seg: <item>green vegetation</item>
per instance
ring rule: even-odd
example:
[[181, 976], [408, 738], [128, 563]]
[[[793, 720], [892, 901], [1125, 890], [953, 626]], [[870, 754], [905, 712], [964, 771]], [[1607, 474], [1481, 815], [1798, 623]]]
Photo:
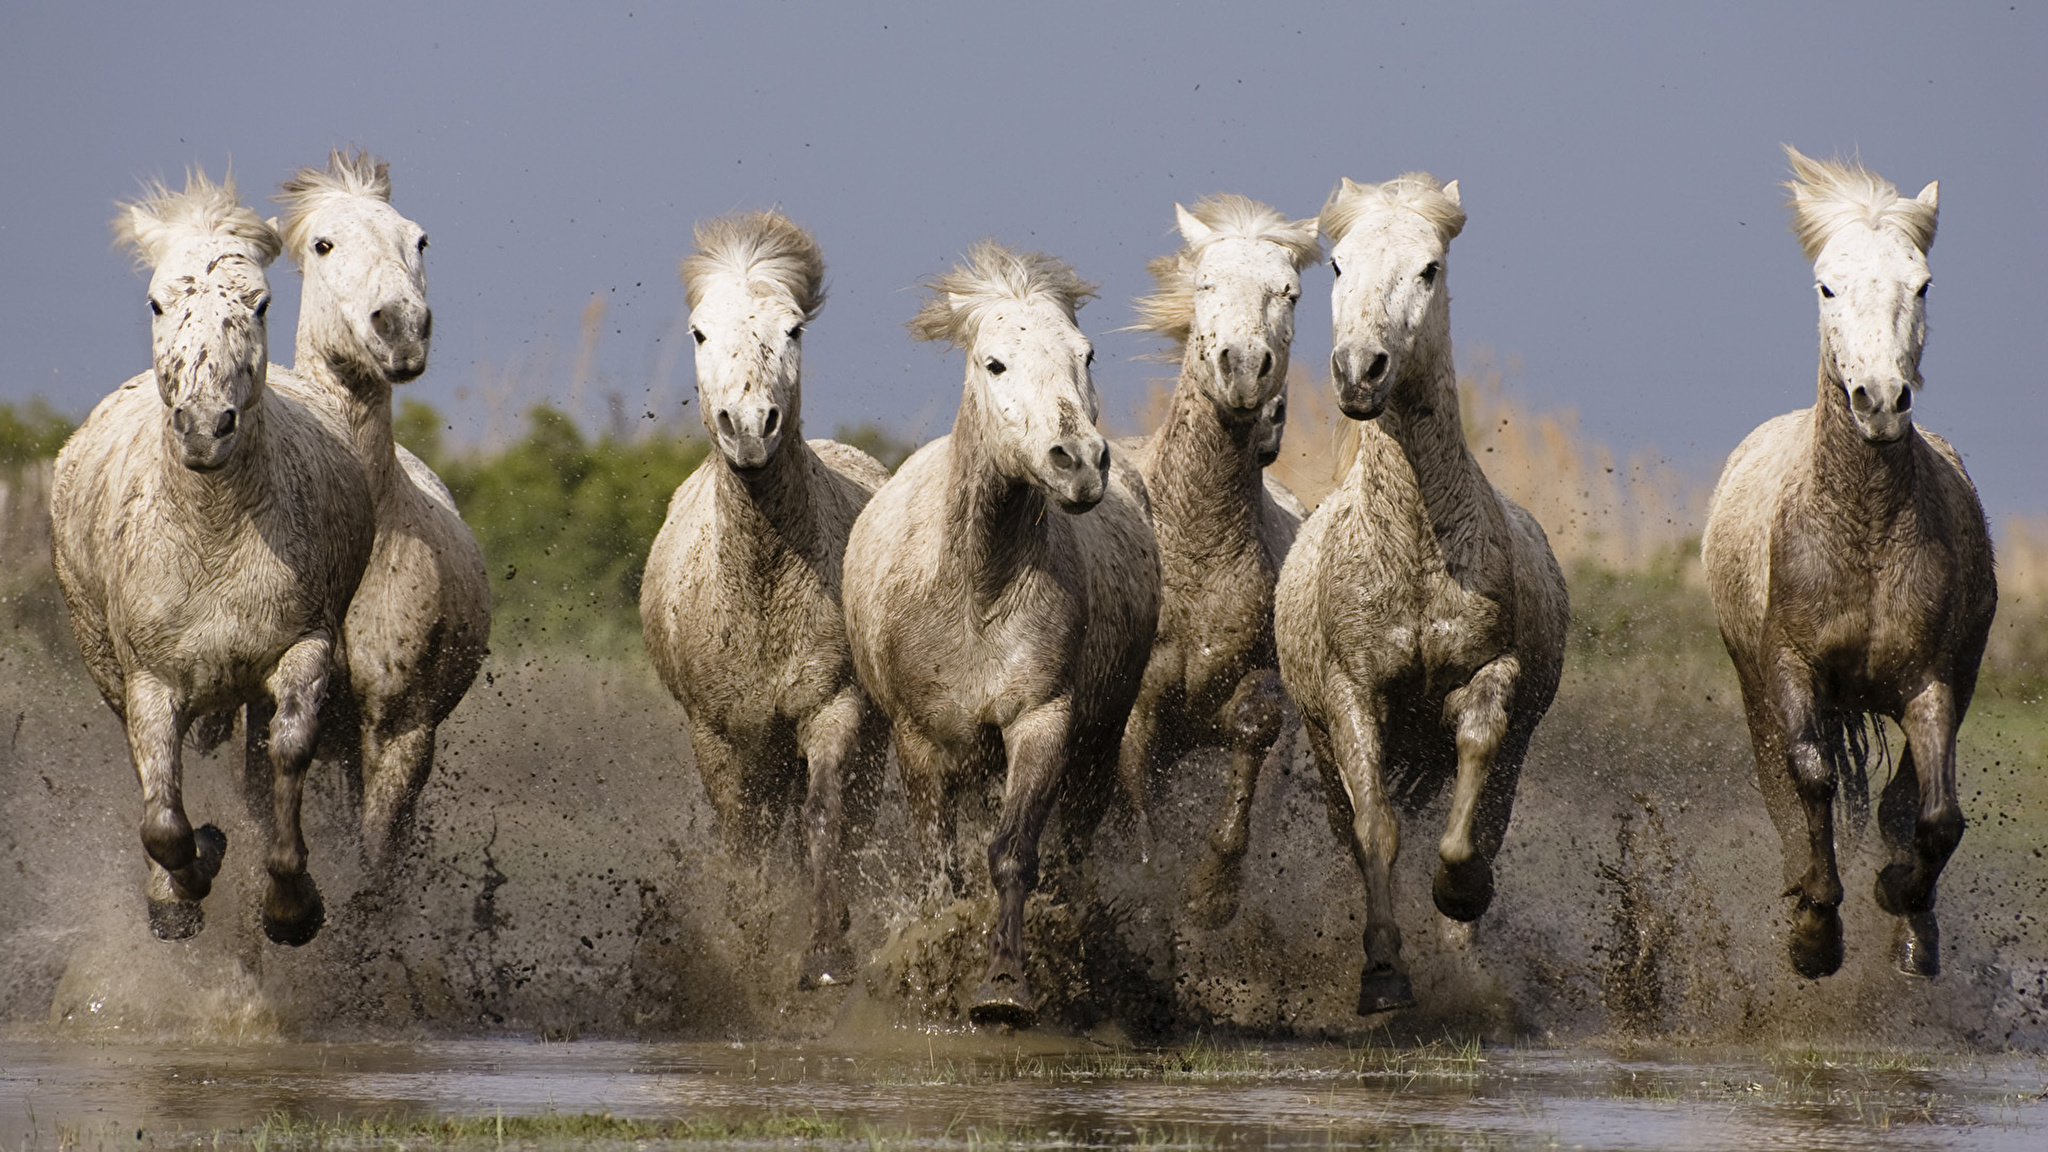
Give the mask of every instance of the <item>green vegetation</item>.
[[30, 462], [53, 457], [75, 428], [76, 424], [39, 398], [18, 406], [0, 401], [0, 474], [13, 471]]

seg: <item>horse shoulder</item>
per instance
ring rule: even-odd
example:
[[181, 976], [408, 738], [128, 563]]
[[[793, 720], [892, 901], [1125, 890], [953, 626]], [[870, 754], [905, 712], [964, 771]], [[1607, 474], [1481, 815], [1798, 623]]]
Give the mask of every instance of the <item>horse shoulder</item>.
[[821, 438], [807, 441], [808, 446], [832, 471], [853, 481], [871, 495], [890, 479], [889, 470], [871, 455], [860, 448], [831, 439]]
[[1758, 643], [1769, 594], [1771, 553], [1783, 503], [1797, 487], [1810, 462], [1810, 408], [1778, 416], [1755, 429], [1732, 451], [1714, 488], [1702, 537], [1702, 555], [1711, 596], [1725, 641], [1751, 652]]

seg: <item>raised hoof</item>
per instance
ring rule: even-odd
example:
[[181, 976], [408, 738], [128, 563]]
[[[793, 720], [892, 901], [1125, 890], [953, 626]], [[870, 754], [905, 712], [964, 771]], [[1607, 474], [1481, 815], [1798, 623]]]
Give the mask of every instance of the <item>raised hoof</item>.
[[1235, 861], [1228, 862], [1214, 853], [1206, 853], [1188, 883], [1187, 897], [1189, 917], [1195, 927], [1208, 931], [1221, 929], [1233, 921], [1239, 909], [1240, 869]]
[[1475, 855], [1457, 866], [1442, 861], [1435, 872], [1432, 887], [1433, 900], [1440, 913], [1456, 921], [1469, 923], [1476, 920], [1486, 912], [1494, 895], [1494, 881], [1490, 863]]
[[188, 939], [200, 932], [204, 924], [204, 912], [200, 903], [175, 900], [148, 899], [148, 915], [151, 932], [158, 940], [171, 941]]
[[1362, 975], [1357, 1015], [1366, 1016], [1413, 1007], [1416, 1003], [1409, 977], [1401, 971], [1389, 968], [1375, 969], [1367, 968]]
[[170, 873], [174, 891], [184, 900], [198, 901], [210, 894], [212, 883], [220, 871], [227, 846], [225, 833], [215, 825], [208, 822], [193, 833], [194, 855], [188, 865]]
[[1899, 972], [1910, 977], [1930, 979], [1937, 977], [1940, 971], [1938, 925], [1933, 912], [1923, 912], [1899, 918], [1896, 925], [1893, 948], [1893, 961]]
[[1798, 974], [1809, 979], [1819, 979], [1832, 974], [1840, 968], [1844, 957], [1843, 930], [1836, 907], [1811, 904], [1803, 901], [1796, 910], [1788, 947], [1791, 965]]
[[325, 923], [325, 908], [316, 884], [308, 875], [302, 873], [289, 879], [271, 878], [262, 913], [262, 923], [265, 934], [273, 943], [293, 947], [303, 946], [315, 938]]
[[1038, 1015], [1034, 997], [1027, 982], [1020, 976], [1001, 973], [983, 981], [969, 1009], [969, 1020], [977, 1026], [1005, 1026], [1013, 1028], [1028, 1028], [1035, 1024]]
[[842, 945], [824, 948], [814, 948], [806, 954], [798, 985], [800, 990], [851, 985], [856, 977], [856, 968], [850, 950]]

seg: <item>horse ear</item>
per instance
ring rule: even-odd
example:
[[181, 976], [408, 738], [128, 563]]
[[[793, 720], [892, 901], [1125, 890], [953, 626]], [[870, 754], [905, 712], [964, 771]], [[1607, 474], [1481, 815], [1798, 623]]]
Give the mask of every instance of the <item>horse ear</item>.
[[1215, 230], [1197, 218], [1177, 202], [1175, 208], [1178, 228], [1185, 242], [1191, 246], [1199, 244], [1212, 235]]
[[1455, 205], [1462, 207], [1459, 190], [1459, 182], [1454, 179], [1443, 186], [1442, 191], [1443, 195]]
[[1938, 192], [1939, 180], [1928, 183], [1916, 197], [1917, 201], [1924, 204], [1931, 209], [1938, 209]]
[[1364, 187], [1355, 181], [1348, 177], [1341, 177], [1341, 188], [1347, 194], [1355, 194], [1363, 191]]

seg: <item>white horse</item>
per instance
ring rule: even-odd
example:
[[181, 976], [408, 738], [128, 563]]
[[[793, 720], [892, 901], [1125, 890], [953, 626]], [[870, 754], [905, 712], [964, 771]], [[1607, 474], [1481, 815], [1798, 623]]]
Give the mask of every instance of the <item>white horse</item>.
[[1940, 970], [1935, 883], [1964, 830], [1956, 788], [1956, 733], [1969, 705], [1997, 599], [1991, 545], [1982, 507], [1953, 447], [1916, 426], [1911, 412], [1926, 331], [1927, 259], [1937, 225], [1937, 184], [1910, 199], [1857, 163], [1813, 161], [1789, 147], [1794, 231], [1813, 266], [1820, 316], [1819, 390], [1814, 407], [1774, 418], [1751, 433], [1731, 455], [1712, 499], [1702, 549], [1723, 638], [1738, 671], [1762, 790], [1785, 847], [1786, 895], [1798, 895], [1788, 951], [1795, 971], [1812, 979], [1835, 972], [1844, 958], [1832, 809], [1843, 776], [1863, 792], [1866, 715], [1887, 715], [1903, 726], [1908, 746], [1880, 801], [1880, 828], [1893, 856], [1875, 886], [1878, 905], [1897, 917], [1894, 962], [1908, 975], [1932, 977]]
[[481, 551], [442, 481], [392, 437], [392, 387], [416, 379], [425, 370], [433, 320], [425, 299], [424, 231], [391, 208], [387, 165], [366, 154], [333, 152], [325, 169], [303, 168], [282, 187], [285, 246], [304, 276], [294, 371], [280, 377], [280, 387], [340, 414], [370, 480], [377, 521], [376, 549], [346, 621], [348, 679], [330, 718], [357, 733], [337, 742], [349, 777], [360, 781], [363, 852], [374, 883], [386, 881], [412, 836], [418, 799], [432, 767], [437, 727], [459, 703], [482, 665], [490, 628], [490, 594]]
[[1235, 916], [1252, 801], [1261, 767], [1281, 732], [1284, 707], [1273, 637], [1273, 589], [1301, 519], [1274, 497], [1262, 466], [1277, 454], [1285, 417], [1284, 394], [1302, 268], [1321, 259], [1315, 219], [1292, 221], [1267, 205], [1236, 195], [1218, 195], [1175, 210], [1184, 247], [1150, 264], [1159, 290], [1138, 303], [1143, 327], [1172, 339], [1181, 354], [1181, 371], [1164, 421], [1133, 453], [1151, 503], [1161, 560], [1162, 588], [1158, 632], [1120, 751], [1120, 775], [1128, 800], [1143, 819], [1151, 773], [1204, 743], [1228, 743], [1233, 757], [1222, 812], [1188, 885], [1192, 915], [1202, 926], [1217, 927]]
[[799, 981], [803, 988], [849, 981], [854, 967], [845, 940], [849, 917], [840, 888], [850, 801], [855, 824], [864, 823], [886, 754], [886, 725], [857, 683], [841, 610], [841, 573], [848, 532], [888, 471], [861, 450], [829, 440], [804, 441], [800, 418], [802, 333], [824, 304], [824, 261], [812, 235], [777, 212], [748, 212], [699, 224], [696, 250], [683, 264], [696, 357], [700, 414], [718, 450], [678, 488], [648, 558], [640, 600], [646, 646], [664, 682], [687, 711], [695, 757], [729, 855], [759, 855], [786, 814], [801, 809], [813, 886], [811, 940]]
[[337, 425], [285, 394], [267, 391], [267, 266], [280, 251], [277, 233], [238, 200], [231, 178], [217, 185], [195, 171], [180, 194], [157, 185], [116, 219], [116, 233], [153, 271], [149, 288], [154, 368], [103, 399], [58, 456], [52, 505], [54, 562], [85, 662], [108, 705], [122, 718], [144, 796], [141, 836], [151, 862], [148, 895], [151, 928], [162, 939], [188, 938], [203, 926], [202, 906], [227, 845], [211, 823], [194, 832], [182, 804], [182, 744], [195, 719], [248, 707], [264, 716], [274, 822], [261, 920], [271, 940], [295, 946], [313, 939], [325, 917], [300, 830], [300, 797], [347, 608], [370, 553], [373, 531], [368, 486]]
[[1323, 208], [1320, 231], [1332, 246], [1334, 337], [1332, 372], [1340, 409], [1359, 424], [1359, 456], [1344, 481], [1306, 521], [1280, 577], [1275, 612], [1281, 674], [1299, 709], [1324, 781], [1333, 828], [1351, 847], [1366, 884], [1367, 918], [1359, 1010], [1361, 1016], [1414, 1003], [1393, 910], [1392, 867], [1399, 846], [1394, 795], [1417, 808], [1456, 779], [1432, 891], [1438, 911], [1461, 922], [1478, 918], [1494, 896], [1492, 866], [1509, 820], [1522, 759], [1559, 682], [1569, 615], [1565, 581], [1538, 522], [1491, 485], [1468, 449], [1461, 424], [1448, 313], [1448, 247], [1466, 221], [1456, 186], [1416, 172], [1374, 187], [1344, 180]]
[[891, 719], [911, 815], [927, 857], [956, 888], [960, 878], [952, 862], [952, 793], [1006, 767], [1001, 813], [987, 855], [1000, 909], [990, 935], [991, 962], [969, 1010], [975, 1021], [1020, 1024], [1035, 1020], [1036, 1002], [1025, 973], [1022, 932], [1025, 900], [1038, 879], [1040, 831], [1058, 799], [1072, 844], [1082, 851], [1115, 788], [1116, 752], [1156, 626], [1159, 581], [1157, 552], [1136, 474], [1112, 466], [1108, 446], [1093, 426], [1099, 407], [1089, 368], [1094, 351], [1075, 323], [1076, 308], [1094, 290], [1060, 261], [983, 241], [971, 248], [964, 265], [930, 282], [931, 297], [911, 325], [917, 339], [947, 341], [968, 352], [964, 392], [952, 433], [921, 448], [873, 498], [854, 526], [845, 558], [845, 615], [857, 669], [873, 700]]

